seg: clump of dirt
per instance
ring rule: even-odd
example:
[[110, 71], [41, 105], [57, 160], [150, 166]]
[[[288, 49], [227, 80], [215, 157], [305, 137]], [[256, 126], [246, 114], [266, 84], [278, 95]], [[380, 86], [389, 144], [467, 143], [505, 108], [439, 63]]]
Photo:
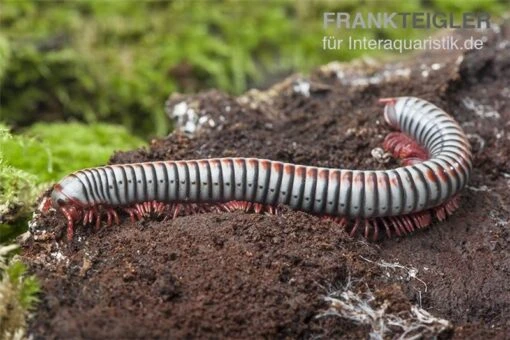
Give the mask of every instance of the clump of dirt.
[[470, 185], [463, 194], [461, 208], [448, 220], [402, 239], [396, 238], [374, 244], [358, 238], [351, 238], [335, 224], [310, 215], [285, 209], [281, 216], [234, 213], [209, 213], [162, 221], [152, 220], [132, 223], [126, 218], [120, 225], [97, 230], [78, 227], [73, 244], [68, 244], [64, 238], [65, 218], [54, 214], [39, 217], [36, 224], [51, 231], [45, 241], [30, 239], [25, 246], [23, 258], [41, 281], [43, 293], [29, 331], [36, 338], [185, 338], [311, 337], [364, 338], [375, 329], [368, 324], [355, 322], [333, 315], [320, 317], [333, 305], [324, 298], [346, 290], [353, 281], [375, 293], [374, 309], [388, 301], [387, 314], [404, 315], [413, 306], [420, 306], [437, 318], [449, 320], [454, 328], [444, 327], [439, 335], [449, 338], [503, 338], [510, 333], [510, 298], [508, 294], [510, 278], [510, 194], [510, 28], [502, 26], [483, 35], [487, 45], [479, 51], [437, 51], [418, 55], [413, 58], [383, 65], [329, 64], [317, 70], [308, 78], [293, 77], [266, 91], [251, 91], [238, 99], [213, 91], [191, 96], [172, 96], [167, 104], [169, 112], [183, 102], [198, 115], [212, 122], [201, 126], [192, 137], [177, 132], [164, 139], [153, 140], [149, 148], [113, 154], [111, 163], [235, 156], [257, 157], [320, 166], [366, 169], [384, 169], [397, 165], [395, 161], [381, 163], [370, 154], [390, 130], [383, 122], [378, 98], [404, 95], [417, 96], [433, 102], [452, 114], [467, 132], [474, 150], [474, 169]]

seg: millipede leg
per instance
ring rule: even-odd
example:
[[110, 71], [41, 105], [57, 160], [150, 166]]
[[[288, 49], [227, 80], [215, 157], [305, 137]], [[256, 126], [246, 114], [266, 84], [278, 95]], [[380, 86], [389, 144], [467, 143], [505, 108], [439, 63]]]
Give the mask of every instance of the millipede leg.
[[435, 213], [436, 217], [439, 221], [443, 221], [446, 217], [446, 213], [445, 209], [443, 205], [440, 206], [435, 208]]
[[404, 221], [400, 216], [396, 216], [398, 217], [395, 217], [395, 220], [399, 226], [400, 229], [403, 235], [406, 235], [408, 233], [408, 229], [404, 222]]
[[144, 202], [140, 204], [142, 212], [144, 215], [148, 215], [150, 212], [150, 203], [148, 202]]
[[257, 214], [261, 212], [263, 208], [263, 205], [259, 203], [255, 203], [254, 206], [254, 210], [256, 214], [257, 212]]
[[106, 210], [107, 218], [107, 226], [111, 226], [112, 224], [112, 217], [110, 209], [108, 209]]
[[100, 227], [101, 221], [101, 215], [99, 211], [98, 212], [97, 208], [94, 208], [94, 212], [96, 219], [95, 224], [95, 228], [97, 231]]
[[370, 221], [372, 225], [373, 231], [374, 231], [373, 238], [374, 241], [378, 239], [379, 237], [379, 227], [378, 222], [376, 218], [375, 218]]
[[62, 213], [63, 213], [67, 220], [67, 238], [69, 242], [71, 242], [73, 238], [74, 232], [73, 228], [74, 226], [73, 217], [70, 212], [70, 211], [65, 208], [61, 208]]
[[413, 232], [414, 231], [414, 227], [412, 221], [410, 220], [408, 216], [402, 216], [400, 217], [404, 226], [409, 233]]
[[386, 234], [389, 239], [391, 237], [391, 233], [390, 226], [388, 222], [386, 217], [385, 217], [381, 218], [381, 219], [385, 228]]
[[360, 224], [360, 219], [356, 219], [353, 227], [349, 234], [350, 234], [351, 238], [352, 237], [355, 235], [358, 228]]
[[174, 211], [173, 216], [172, 218], [174, 219], [178, 216], [180, 209], [180, 204], [176, 204], [174, 207]]
[[405, 230], [401, 229], [401, 226], [397, 218], [393, 217], [390, 217], [390, 220], [397, 235], [398, 236], [400, 237], [402, 234], [403, 232], [405, 235]]
[[136, 205], [135, 203], [135, 208], [138, 212], [139, 217], [140, 216], [144, 216], [145, 215], [143, 207], [143, 205], [138, 203]]
[[365, 228], [364, 232], [365, 238], [369, 238], [370, 229], [371, 225], [368, 219], [365, 219]]
[[119, 217], [115, 209], [112, 209], [111, 212], [112, 213], [115, 224], [119, 225], [120, 223]]
[[92, 222], [93, 216], [93, 212], [90, 208], [87, 212], [87, 224], [93, 223]]
[[137, 222], [136, 221], [133, 211], [133, 209], [131, 208], [125, 208], [124, 211], [128, 213], [131, 221], [133, 223]]

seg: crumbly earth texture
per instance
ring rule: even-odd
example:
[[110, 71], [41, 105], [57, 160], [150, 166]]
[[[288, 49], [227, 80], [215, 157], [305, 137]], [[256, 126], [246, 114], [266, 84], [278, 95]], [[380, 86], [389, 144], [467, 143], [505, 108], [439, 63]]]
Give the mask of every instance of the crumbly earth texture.
[[[378, 98], [406, 95], [427, 99], [453, 115], [469, 135], [474, 154], [474, 168], [470, 183], [461, 196], [461, 208], [447, 220], [403, 238], [391, 238], [373, 244], [360, 237], [350, 238], [336, 223], [284, 208], [281, 215], [259, 215], [240, 212], [198, 214], [164, 221], [153, 219], [133, 223], [124, 217], [121, 224], [96, 230], [78, 226], [72, 244], [65, 240], [65, 219], [56, 213], [35, 217], [31, 226], [37, 233], [24, 241], [23, 259], [42, 282], [42, 294], [28, 331], [35, 339], [166, 338], [291, 338], [330, 337], [348, 339], [366, 338], [370, 332], [390, 338], [416, 328], [407, 335], [422, 334], [425, 339], [434, 336], [447, 339], [486, 338], [502, 339], [510, 335], [510, 26], [503, 25], [483, 34], [486, 46], [480, 51], [440, 51], [417, 54], [411, 58], [382, 65], [367, 61], [347, 64], [332, 63], [318, 69], [308, 77], [295, 76], [264, 91], [253, 90], [237, 98], [213, 91], [191, 96], [173, 95], [166, 104], [169, 114], [186, 112], [199, 118], [193, 136], [177, 132], [164, 139], [153, 140], [149, 148], [113, 154], [111, 163], [240, 156], [257, 157], [320, 166], [365, 169], [389, 169], [398, 163], [372, 152], [390, 131], [383, 120]], [[412, 317], [415, 305], [430, 313], [430, 319]], [[399, 319], [402, 326], [387, 323]]]

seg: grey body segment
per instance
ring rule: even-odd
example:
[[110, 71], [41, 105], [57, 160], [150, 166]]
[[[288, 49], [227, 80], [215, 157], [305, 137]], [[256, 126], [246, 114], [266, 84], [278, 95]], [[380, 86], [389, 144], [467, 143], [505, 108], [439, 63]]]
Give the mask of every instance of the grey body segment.
[[428, 150], [430, 159], [418, 164], [383, 171], [334, 169], [292, 164], [262, 159], [248, 158], [226, 158], [183, 161], [166, 161], [116, 165], [80, 170], [65, 178], [59, 183], [67, 196], [85, 206], [99, 205], [116, 206], [126, 206], [147, 201], [173, 202], [218, 203], [236, 200], [272, 205], [285, 204], [292, 208], [313, 213], [354, 218], [367, 218], [402, 215], [421, 211], [441, 204], [461, 191], [468, 182], [472, 166], [470, 145], [460, 126], [446, 113], [431, 103], [412, 97], [400, 97], [395, 100], [392, 108], [388, 109], [389, 123], [415, 139]]

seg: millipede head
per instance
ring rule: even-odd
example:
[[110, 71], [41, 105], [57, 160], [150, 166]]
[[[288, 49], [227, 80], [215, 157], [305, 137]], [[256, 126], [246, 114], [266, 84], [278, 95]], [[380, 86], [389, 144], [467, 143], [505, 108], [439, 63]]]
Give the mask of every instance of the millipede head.
[[50, 197], [52, 206], [56, 209], [71, 205], [82, 208], [88, 205], [88, 202], [84, 201], [83, 187], [79, 181], [74, 177], [68, 176], [58, 183], [54, 185], [52, 192]]
[[64, 190], [60, 183], [56, 183], [58, 184], [55, 184], [50, 198], [52, 205], [55, 209], [58, 209], [67, 205], [71, 203], [72, 199]]

